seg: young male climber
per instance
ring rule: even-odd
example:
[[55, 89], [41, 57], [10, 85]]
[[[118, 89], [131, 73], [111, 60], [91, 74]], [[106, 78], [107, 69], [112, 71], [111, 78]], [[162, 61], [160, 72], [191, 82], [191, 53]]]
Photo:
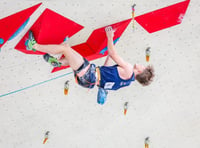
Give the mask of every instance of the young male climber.
[[[137, 80], [141, 85], [145, 86], [149, 85], [152, 81], [154, 76], [154, 70], [152, 66], [148, 66], [146, 67], [142, 65], [136, 64], [134, 66], [127, 62], [122, 59], [118, 54], [115, 49], [113, 42], [114, 32], [111, 26], [105, 27], [105, 32], [107, 37], [107, 41], [108, 55], [103, 66], [96, 66], [95, 64], [91, 63], [77, 52], [71, 48], [68, 44], [64, 42], [64, 43], [57, 45], [52, 44], [48, 45], [44, 45], [38, 44], [34, 38], [33, 34], [30, 30], [29, 37], [27, 46], [27, 50], [35, 50], [47, 53], [44, 57], [49, 63], [48, 59], [53, 58], [55, 62], [64, 66], [69, 65], [73, 69], [75, 78], [77, 80], [78, 84], [84, 87], [88, 88], [92, 88], [96, 85], [98, 86], [98, 90], [97, 101], [100, 104], [104, 104], [106, 100], [108, 91], [106, 90], [117, 90], [123, 87], [129, 86], [133, 81]], [[58, 60], [48, 54], [64, 54], [65, 57], [59, 60]], [[113, 60], [117, 65], [111, 65], [111, 60]]]

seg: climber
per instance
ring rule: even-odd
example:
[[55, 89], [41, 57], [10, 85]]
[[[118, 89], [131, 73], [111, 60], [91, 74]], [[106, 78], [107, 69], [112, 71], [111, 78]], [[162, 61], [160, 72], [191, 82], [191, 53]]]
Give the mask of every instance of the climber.
[[[105, 27], [105, 31], [107, 38], [107, 42], [108, 54], [105, 61], [103, 66], [96, 66], [95, 64], [91, 63], [77, 52], [70, 47], [68, 43], [64, 42], [58, 45], [56, 44], [42, 45], [37, 43], [32, 32], [33, 31], [29, 31], [29, 37], [27, 45], [27, 50], [39, 51], [47, 53], [44, 58], [49, 62], [48, 58], [51, 59], [50, 63], [54, 66], [60, 66], [60, 65], [64, 66], [69, 65], [73, 69], [75, 78], [78, 84], [84, 87], [88, 88], [92, 88], [96, 85], [98, 88], [97, 102], [100, 104], [104, 104], [107, 98], [108, 90], [117, 90], [123, 87], [129, 86], [133, 81], [137, 80], [141, 85], [145, 86], [149, 85], [152, 81], [154, 77], [154, 70], [153, 66], [149, 65], [150, 66], [145, 66], [138, 64], [131, 65], [131, 64], [127, 62], [119, 56], [117, 52], [113, 43], [114, 31], [111, 26]], [[52, 56], [50, 56], [54, 54], [63, 54], [65, 58], [58, 60]], [[114, 65], [110, 64], [113, 60], [116, 64]]]

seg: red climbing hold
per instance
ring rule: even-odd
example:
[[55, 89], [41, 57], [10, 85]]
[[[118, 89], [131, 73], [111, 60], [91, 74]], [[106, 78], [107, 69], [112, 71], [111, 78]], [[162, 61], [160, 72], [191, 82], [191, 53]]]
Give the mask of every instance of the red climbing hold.
[[[59, 44], [63, 42], [66, 36], [70, 37], [79, 31], [84, 27], [67, 18], [49, 9], [45, 9], [45, 10], [37, 20], [31, 28], [32, 31], [37, 42], [41, 44]], [[30, 51], [26, 50], [26, 48], [25, 43], [28, 37], [28, 31], [25, 35], [16, 46], [15, 49], [28, 54], [45, 54], [43, 53], [38, 51], [34, 52], [35, 51]]]
[[17, 31], [20, 27], [21, 26], [25, 23], [32, 14], [42, 3], [40, 3], [31, 7], [16, 13], [6, 17], [0, 20], [0, 39], [4, 40], [3, 41], [0, 45], [0, 48], [4, 45], [7, 40]]
[[174, 4], [167, 7], [156, 10], [139, 16], [135, 17], [135, 19], [144, 29], [150, 33], [152, 33], [163, 29], [168, 28], [170, 27], [181, 23], [186, 12], [188, 5], [190, 1], [191, 0], [185, 0], [185, 1]]

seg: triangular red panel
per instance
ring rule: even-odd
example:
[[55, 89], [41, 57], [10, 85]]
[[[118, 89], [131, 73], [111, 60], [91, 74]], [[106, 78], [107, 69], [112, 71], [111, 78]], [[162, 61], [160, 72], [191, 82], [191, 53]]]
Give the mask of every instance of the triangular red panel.
[[[105, 32], [105, 27], [104, 27], [94, 30], [86, 42], [87, 42], [90, 47], [96, 52], [98, 53], [99, 52], [104, 48], [107, 46], [107, 40]], [[128, 19], [114, 24], [108, 25], [113, 27], [112, 28], [116, 31], [115, 32], [113, 40], [117, 39], [118, 38], [119, 38], [126, 28], [131, 21], [133, 19]]]
[[6, 17], [0, 20], [0, 27], [1, 31], [0, 32], [0, 38], [4, 40], [4, 41], [1, 45], [0, 43], [0, 48], [4, 45], [7, 40], [15, 33], [32, 14], [42, 3], [40, 3], [31, 7], [16, 13]]
[[[100, 54], [100, 51], [106, 47], [107, 45], [107, 38], [105, 32], [105, 27], [101, 27], [101, 28], [94, 30], [86, 42], [72, 47], [73, 49], [79, 53], [88, 60], [92, 60], [103, 57], [107, 55], [107, 51], [106, 50], [105, 54]], [[112, 26], [115, 31], [114, 40], [120, 37], [128, 25], [131, 21], [133, 19], [128, 19], [114, 24], [108, 25], [111, 26]], [[52, 70], [52, 72], [54, 72], [70, 67], [68, 66], [60, 66], [62, 67], [57, 67]], [[62, 55], [61, 59], [63, 57]]]
[[[30, 30], [32, 30], [34, 35], [37, 42], [41, 44], [59, 44], [63, 42], [66, 36], [70, 37], [82, 29], [84, 27], [67, 18], [49, 9], [45, 9], [45, 10], [37, 20], [31, 28]], [[35, 52], [26, 50], [25, 43], [28, 37], [28, 32], [27, 32], [20, 42], [16, 45], [15, 49], [16, 49], [28, 54], [45, 54], [38, 51]]]
[[190, 1], [191, 0], [185, 0], [185, 1], [177, 3], [178, 4], [171, 5], [167, 7], [156, 10], [139, 16], [135, 17], [135, 19], [144, 29], [150, 33], [151, 33], [167, 28], [181, 23], [184, 16], [186, 12], [188, 5]]

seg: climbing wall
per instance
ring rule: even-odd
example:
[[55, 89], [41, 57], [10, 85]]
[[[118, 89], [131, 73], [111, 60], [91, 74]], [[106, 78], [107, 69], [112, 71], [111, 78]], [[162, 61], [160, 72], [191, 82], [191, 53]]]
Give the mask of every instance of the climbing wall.
[[[200, 54], [200, 46], [199, 42], [200, 26], [199, 14], [200, 12], [200, 1], [196, 0], [191, 1], [175, 0], [162, 1], [157, 0], [145, 1], [138, 0], [132, 1], [110, 0], [93, 1], [87, 0], [81, 1], [53, 0], [44, 0], [40, 6], [30, 14], [29, 20], [22, 30], [11, 40], [6, 39], [4, 43], [0, 40], [0, 112], [0, 148], [40, 148], [44, 147], [53, 148], [63, 147], [78, 148], [122, 148], [140, 148], [175, 148], [179, 147], [186, 148], [200, 148], [200, 104], [199, 96], [200, 82], [199, 76], [200, 72], [199, 60]], [[46, 9], [50, 10], [84, 27], [79, 29], [70, 35], [69, 44], [75, 46], [82, 43], [86, 43], [92, 32], [96, 29], [132, 18], [132, 11], [131, 7], [135, 2], [135, 21], [129, 23], [115, 46], [117, 51], [124, 59], [133, 64], [138, 63], [146, 65], [151, 64], [154, 66], [156, 75], [153, 83], [147, 87], [143, 87], [136, 82], [129, 87], [116, 91], [109, 91], [107, 102], [103, 105], [96, 104], [97, 88], [90, 90], [82, 88], [75, 83], [71, 68], [64, 69], [51, 73], [53, 68], [43, 60], [42, 55], [38, 54], [26, 54], [15, 49], [18, 43], [23, 39], [27, 32], [36, 22]], [[14, 0], [0, 0], [0, 26], [3, 19], [40, 3], [40, 1], [34, 0], [31, 1], [25, 0], [18, 1]], [[103, 65], [105, 57], [100, 58], [91, 58], [96, 65]], [[69, 90], [68, 95], [64, 95], [64, 82], [69, 80]], [[148, 63], [146, 60], [146, 47], [150, 47], [150, 59]], [[125, 116], [124, 114], [124, 103], [128, 101], [128, 108]], [[145, 138], [149, 137], [149, 143], [145, 146]], [[2, 38], [1, 33], [6, 31], [0, 29], [0, 38]], [[62, 55], [55, 55], [59, 58]], [[16, 30], [21, 26], [17, 26]]]

